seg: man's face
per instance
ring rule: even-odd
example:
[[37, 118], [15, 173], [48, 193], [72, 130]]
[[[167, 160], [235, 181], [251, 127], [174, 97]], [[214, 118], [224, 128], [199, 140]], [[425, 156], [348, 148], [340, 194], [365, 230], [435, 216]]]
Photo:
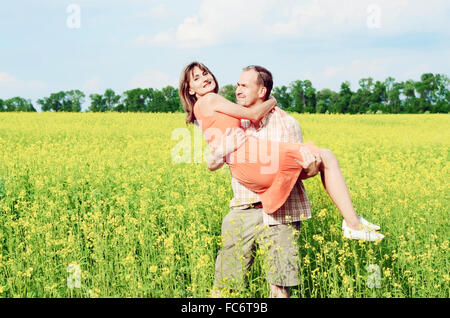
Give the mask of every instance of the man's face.
[[250, 107], [259, 101], [263, 101], [265, 94], [265, 88], [259, 85], [258, 84], [258, 73], [254, 70], [249, 70], [242, 72], [237, 83], [237, 88], [235, 93], [238, 104], [246, 107]]

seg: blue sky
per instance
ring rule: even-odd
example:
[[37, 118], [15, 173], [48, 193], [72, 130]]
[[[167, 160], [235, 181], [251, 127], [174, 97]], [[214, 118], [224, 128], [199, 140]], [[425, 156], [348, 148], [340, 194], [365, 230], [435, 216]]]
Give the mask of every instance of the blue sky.
[[[161, 88], [168, 85], [177, 86], [179, 74], [184, 66], [192, 60], [199, 60], [209, 66], [222, 85], [235, 83], [242, 68], [250, 64], [261, 64], [272, 71], [276, 86], [287, 85], [297, 79], [310, 79], [316, 89], [329, 88], [337, 91], [344, 80], [351, 81], [353, 91], [358, 88], [358, 80], [369, 76], [382, 81], [390, 75], [397, 80], [418, 79], [425, 72], [450, 74], [450, 2], [446, 0], [278, 0], [191, 0], [187, 1], [169, 0], [77, 0], [47, 0], [33, 1], [18, 0], [1, 3], [0, 11], [0, 99], [18, 96], [31, 99], [38, 110], [37, 99], [61, 90], [80, 89], [87, 94], [102, 93], [109, 87], [119, 93], [135, 87]], [[88, 108], [88, 97], [82, 109]]]

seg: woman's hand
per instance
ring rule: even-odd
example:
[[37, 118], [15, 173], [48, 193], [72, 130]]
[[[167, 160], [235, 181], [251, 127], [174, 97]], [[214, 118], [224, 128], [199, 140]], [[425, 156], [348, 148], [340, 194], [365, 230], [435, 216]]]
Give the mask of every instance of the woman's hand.
[[225, 157], [230, 154], [244, 144], [246, 139], [246, 135], [242, 129], [234, 129], [228, 128], [223, 135], [219, 141], [218, 145], [210, 154], [207, 159], [207, 166], [210, 171], [214, 171], [220, 169], [223, 165], [225, 161]]
[[[276, 98], [272, 95], [270, 95], [269, 99], [270, 99], [274, 100], [277, 105], [277, 101]], [[275, 106], [276, 106], [276, 105], [275, 104]]]
[[218, 149], [216, 149], [216, 153], [218, 150], [219, 152], [222, 156], [222, 158], [225, 157], [233, 152], [237, 149], [242, 145], [243, 145], [246, 139], [246, 135], [242, 129], [235, 129], [227, 128], [224, 135], [222, 137], [221, 141], [220, 141]]
[[314, 154], [306, 147], [302, 147], [300, 148], [300, 152], [302, 155], [303, 161], [301, 162], [297, 160], [294, 160], [303, 167], [300, 177], [302, 180], [310, 178], [315, 176], [319, 173], [320, 167], [322, 161], [320, 155], [316, 154]]

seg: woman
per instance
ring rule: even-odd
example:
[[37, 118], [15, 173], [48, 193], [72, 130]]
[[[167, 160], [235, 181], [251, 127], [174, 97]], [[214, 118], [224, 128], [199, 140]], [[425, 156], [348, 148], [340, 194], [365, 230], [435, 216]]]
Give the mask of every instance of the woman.
[[[333, 165], [329, 159], [329, 151], [317, 147], [311, 142], [303, 144], [295, 143], [285, 143], [266, 140], [247, 135], [244, 144], [232, 151], [232, 156], [228, 156], [226, 161], [234, 178], [247, 188], [259, 194], [265, 212], [270, 214], [276, 211], [284, 204], [299, 176], [303, 167], [297, 163], [303, 161], [300, 148], [305, 146], [323, 159], [322, 177], [326, 170], [328, 182], [325, 187], [344, 218], [343, 227], [345, 236], [349, 238], [360, 239], [372, 241], [384, 238], [382, 234], [373, 231], [380, 229], [357, 215], [353, 208], [344, 179], [338, 165]], [[275, 105], [276, 101], [272, 99], [248, 108], [232, 103], [218, 94], [218, 83], [215, 77], [204, 64], [194, 62], [185, 67], [181, 75], [179, 92], [182, 103], [187, 115], [186, 122], [200, 124], [206, 140], [212, 149], [216, 147], [227, 130], [231, 129], [241, 129], [241, 119], [248, 119], [256, 122], [266, 115]], [[270, 168], [266, 166], [269, 157]], [[261, 154], [266, 154], [264, 160]], [[272, 162], [276, 162], [274, 169]]]

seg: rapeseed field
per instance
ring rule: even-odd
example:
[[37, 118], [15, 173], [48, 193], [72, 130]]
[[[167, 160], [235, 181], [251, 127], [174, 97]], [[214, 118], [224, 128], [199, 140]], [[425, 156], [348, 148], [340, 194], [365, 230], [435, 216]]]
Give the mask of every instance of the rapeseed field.
[[[227, 213], [232, 194], [228, 167], [211, 173], [202, 159], [208, 149], [197, 128], [185, 126], [183, 114], [103, 113], [0, 113], [0, 297], [209, 297], [213, 282], [215, 258], [221, 243], [221, 221]], [[313, 218], [302, 223], [299, 245], [302, 284], [292, 292], [292, 297], [408, 297], [448, 298], [450, 294], [449, 234], [449, 169], [450, 121], [448, 115], [315, 115], [293, 114], [302, 127], [304, 140], [332, 150], [338, 158], [358, 214], [381, 226], [385, 239], [378, 242], [349, 241], [342, 236], [342, 218], [322, 187], [319, 176], [304, 182], [313, 210]], [[233, 292], [229, 297], [269, 297], [263, 248], [257, 251], [255, 263], [249, 271], [245, 288]], [[183, 137], [191, 147], [178, 148]], [[173, 159], [185, 150], [181, 160]]]

